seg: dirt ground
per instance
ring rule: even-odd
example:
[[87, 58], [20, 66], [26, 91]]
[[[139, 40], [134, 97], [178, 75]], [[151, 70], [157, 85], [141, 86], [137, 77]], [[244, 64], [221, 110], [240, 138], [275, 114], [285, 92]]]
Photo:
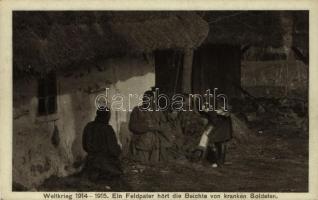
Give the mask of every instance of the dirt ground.
[[308, 135], [293, 127], [287, 126], [274, 126], [265, 128], [256, 126], [251, 129], [253, 134], [249, 138], [247, 142], [241, 143], [235, 142], [229, 144], [228, 152], [226, 160], [230, 163], [218, 168], [213, 168], [209, 165], [205, 165], [183, 161], [165, 164], [148, 166], [141, 165], [127, 161], [124, 162], [124, 168], [125, 174], [122, 179], [111, 182], [92, 182], [87, 179], [79, 177], [75, 175], [63, 178], [53, 177], [49, 178], [38, 189], [41, 191], [162, 191], [160, 192], [168, 191], [175, 192], [190, 191], [213, 192], [304, 192], [308, 191]]

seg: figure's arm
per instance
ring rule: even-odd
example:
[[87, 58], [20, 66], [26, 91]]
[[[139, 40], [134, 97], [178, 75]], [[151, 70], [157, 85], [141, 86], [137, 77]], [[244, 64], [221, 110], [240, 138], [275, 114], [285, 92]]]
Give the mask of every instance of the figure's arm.
[[129, 124], [129, 129], [134, 133], [140, 134], [148, 132], [150, 129], [149, 124], [140, 116], [140, 112], [148, 112], [146, 111], [139, 111], [139, 108], [137, 107], [135, 108], [134, 108], [131, 114]]
[[171, 140], [168, 138], [170, 138], [173, 131], [171, 128], [171, 127], [164, 113], [162, 111], [159, 118], [159, 122], [156, 127], [153, 128], [158, 132], [164, 137], [169, 140]]
[[152, 127], [154, 131], [163, 132], [167, 130], [168, 128], [169, 130], [169, 125], [167, 119], [165, 115], [162, 111], [159, 111], [159, 113], [158, 122], [152, 125]]
[[112, 156], [117, 157], [121, 154], [121, 149], [119, 145], [118, 144], [116, 136], [114, 131], [112, 127], [110, 125], [109, 128], [109, 132], [107, 134], [107, 143], [108, 151]]
[[229, 111], [225, 111], [222, 109], [218, 109], [220, 110], [216, 110], [216, 114], [219, 115], [226, 117], [229, 117], [230, 116], [230, 112]]

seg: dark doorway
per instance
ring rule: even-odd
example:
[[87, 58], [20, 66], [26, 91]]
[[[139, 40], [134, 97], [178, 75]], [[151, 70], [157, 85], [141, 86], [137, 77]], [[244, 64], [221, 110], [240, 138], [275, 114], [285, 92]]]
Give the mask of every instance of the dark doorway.
[[194, 55], [193, 61], [192, 84], [193, 92], [199, 94], [204, 94], [207, 89], [211, 89], [212, 92], [214, 88], [218, 88], [218, 93], [226, 94], [229, 98], [237, 96], [239, 93], [238, 87], [240, 87], [241, 69], [241, 51], [239, 45], [210, 45], [205, 45], [195, 50]]
[[168, 49], [170, 50], [161, 50], [155, 51], [155, 72], [156, 76], [155, 81], [156, 87], [159, 88], [161, 93], [166, 93], [164, 94], [171, 95], [177, 93], [181, 93], [182, 88], [181, 83], [182, 85], [182, 77], [183, 57], [184, 55], [182, 51], [178, 50]]

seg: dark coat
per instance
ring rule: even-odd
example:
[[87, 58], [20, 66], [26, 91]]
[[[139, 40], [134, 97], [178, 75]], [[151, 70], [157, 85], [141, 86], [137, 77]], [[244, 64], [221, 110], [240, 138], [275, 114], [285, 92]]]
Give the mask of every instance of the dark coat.
[[135, 107], [132, 112], [130, 117], [129, 126], [130, 131], [133, 133], [131, 143], [131, 151], [133, 158], [138, 161], [145, 162], [156, 162], [166, 160], [168, 156], [167, 157], [166, 149], [170, 147], [173, 139], [173, 134], [171, 134], [169, 124], [167, 123], [165, 115], [160, 111], [145, 111], [138, 107]]
[[162, 136], [167, 139], [169, 136], [165, 130], [168, 127], [165, 127], [166, 120], [164, 114], [160, 111], [142, 111], [139, 107], [135, 107], [132, 112], [130, 117], [129, 126], [130, 131], [134, 134], [133, 137], [133, 141], [137, 148], [142, 150], [149, 151], [153, 149], [159, 148], [157, 144], [160, 142], [156, 141]]
[[227, 116], [217, 115], [215, 111], [211, 111], [207, 112], [202, 112], [203, 115], [208, 119], [209, 123], [213, 125], [214, 129], [213, 130], [211, 134], [210, 132], [209, 138], [210, 142], [215, 143], [220, 142], [224, 142], [229, 141], [232, 137], [232, 125], [230, 116]]
[[83, 149], [88, 153], [86, 167], [90, 169], [99, 171], [107, 173], [115, 173], [121, 171], [120, 166], [119, 157], [121, 153], [121, 149], [117, 142], [116, 136], [112, 126], [101, 120], [97, 118], [95, 121], [89, 122], [84, 129], [83, 138], [82, 143], [83, 141]]

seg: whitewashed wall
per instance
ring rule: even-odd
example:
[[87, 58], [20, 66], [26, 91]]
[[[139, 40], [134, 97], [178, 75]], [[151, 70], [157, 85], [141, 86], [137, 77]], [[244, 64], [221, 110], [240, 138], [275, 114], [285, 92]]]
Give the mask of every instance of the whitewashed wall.
[[[128, 93], [135, 93], [141, 95], [145, 91], [151, 88], [155, 83], [154, 64], [153, 60], [146, 60], [142, 57], [126, 57], [100, 61], [96, 63], [84, 64], [69, 72], [59, 72], [57, 77], [58, 81], [58, 112], [55, 114], [44, 117], [37, 116], [37, 82], [35, 78], [31, 78], [18, 80], [14, 80], [14, 89], [13, 150], [13, 182], [20, 184], [28, 188], [35, 188], [51, 175], [65, 176], [77, 171], [73, 166], [74, 162], [83, 160], [85, 153], [82, 148], [82, 132], [84, 127], [89, 121], [94, 120], [96, 109], [94, 101], [97, 95], [103, 93], [103, 88], [110, 87], [109, 96], [117, 93], [127, 96], [124, 100], [124, 105], [128, 106]], [[128, 125], [130, 113], [128, 111], [112, 111], [110, 124], [114, 127], [119, 143], [122, 144], [124, 153], [127, 153], [128, 146], [131, 134], [128, 130]], [[57, 148], [53, 146], [51, 140], [55, 124], [59, 129], [60, 144]], [[137, 106], [138, 100], [131, 98], [131, 107]]]

